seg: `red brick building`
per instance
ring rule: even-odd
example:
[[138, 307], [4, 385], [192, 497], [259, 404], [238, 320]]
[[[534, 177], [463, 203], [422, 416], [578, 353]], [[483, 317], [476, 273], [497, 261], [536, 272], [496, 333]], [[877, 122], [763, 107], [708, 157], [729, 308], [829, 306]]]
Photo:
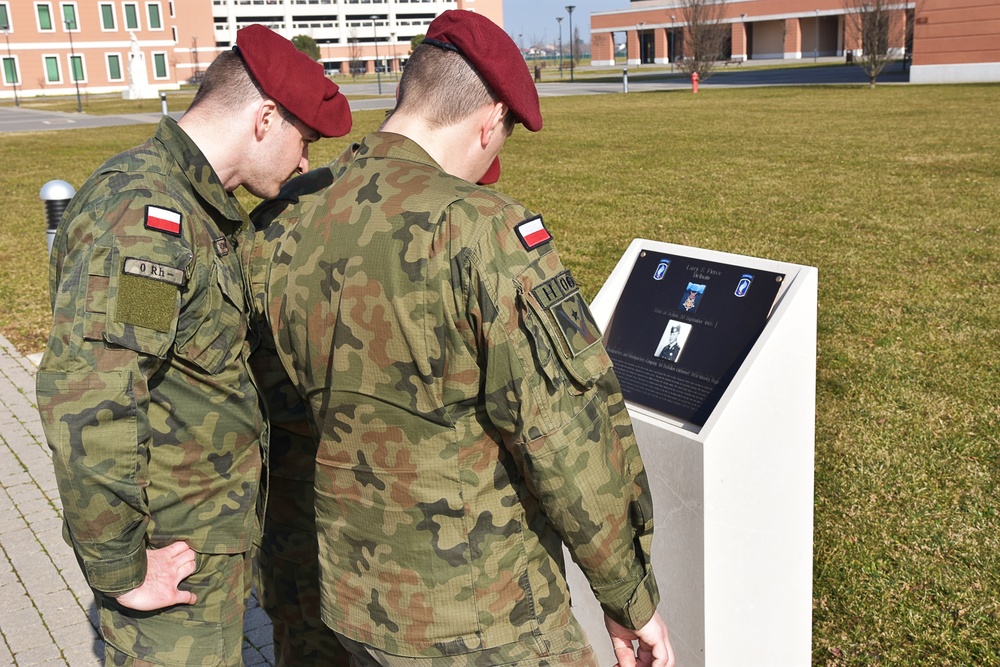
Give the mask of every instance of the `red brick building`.
[[918, 5], [914, 25], [914, 50], [910, 80], [914, 83], [951, 83], [991, 81], [1000, 81], [1000, 3], [996, 0], [922, 0]]
[[[912, 57], [911, 82], [1000, 81], [1000, 3], [996, 0], [902, 0], [895, 5], [889, 30], [891, 52]], [[857, 23], [848, 13], [849, 0], [729, 0], [721, 9], [720, 21], [729, 27], [729, 38], [724, 58], [733, 60], [796, 59], [857, 55], [861, 53], [862, 45]], [[685, 0], [633, 0], [627, 9], [591, 14], [592, 65], [609, 66], [615, 63], [616, 44], [626, 43], [627, 64], [667, 63], [684, 56]]]

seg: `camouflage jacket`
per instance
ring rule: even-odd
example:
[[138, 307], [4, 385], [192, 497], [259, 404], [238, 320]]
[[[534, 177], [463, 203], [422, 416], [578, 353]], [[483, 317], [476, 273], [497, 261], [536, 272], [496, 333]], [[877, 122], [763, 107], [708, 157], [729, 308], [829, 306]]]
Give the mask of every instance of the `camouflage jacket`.
[[[251, 212], [250, 217], [256, 229], [254, 248], [251, 258], [251, 282], [260, 341], [250, 358], [250, 365], [267, 409], [269, 428], [268, 460], [262, 486], [262, 548], [271, 549], [276, 542], [283, 544], [283, 554], [294, 552], [312, 557], [315, 551], [315, 517], [312, 486], [314, 478], [316, 443], [307, 408], [279, 359], [266, 317], [266, 284], [272, 272], [284, 270], [284, 263], [275, 264], [274, 257], [278, 242], [285, 231], [296, 223], [303, 208], [333, 182], [336, 164], [329, 164], [297, 177], [284, 185], [278, 196], [259, 205]], [[300, 573], [284, 573], [294, 581], [299, 582]], [[301, 614], [302, 610], [296, 607], [294, 614]]]
[[340, 633], [395, 654], [434, 656], [500, 646], [570, 622], [560, 540], [565, 542], [608, 614], [628, 626], [637, 627], [652, 617], [659, 598], [651, 566], [652, 504], [643, 466], [615, 375], [589, 311], [539, 219], [501, 194], [446, 175], [418, 145], [396, 134], [376, 133], [365, 138], [344, 173], [282, 240], [278, 255], [289, 265], [269, 279], [269, 307], [278, 351], [310, 407], [320, 434], [315, 475], [324, 621]]
[[249, 550], [256, 531], [255, 503], [260, 472], [264, 424], [247, 363], [250, 345], [247, 267], [253, 239], [250, 224], [235, 197], [226, 191], [201, 152], [172, 119], [163, 118], [153, 139], [110, 159], [90, 177], [70, 203], [55, 238], [50, 268], [53, 325], [37, 378], [37, 399], [42, 422], [53, 456], [68, 536], [92, 588], [112, 595], [140, 585], [145, 575], [145, 549], [185, 539], [199, 553], [235, 553]]

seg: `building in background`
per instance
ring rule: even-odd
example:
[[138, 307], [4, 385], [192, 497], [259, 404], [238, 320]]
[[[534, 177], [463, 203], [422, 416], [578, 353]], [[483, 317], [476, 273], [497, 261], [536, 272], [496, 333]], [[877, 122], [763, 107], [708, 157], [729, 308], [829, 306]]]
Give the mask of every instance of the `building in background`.
[[0, 99], [71, 94], [79, 88], [83, 95], [129, 91], [129, 67], [143, 67], [150, 88], [158, 90], [177, 90], [183, 82], [196, 82], [218, 53], [234, 44], [236, 30], [252, 23], [263, 23], [285, 37], [308, 36], [316, 41], [323, 64], [331, 74], [372, 71], [397, 72], [410, 53], [410, 38], [425, 32], [427, 24], [447, 9], [465, 9], [480, 12], [502, 27], [502, 0], [0, 0], [0, 27], [6, 40], [0, 46], [3, 67], [0, 82]]
[[[1000, 3], [995, 0], [902, 0], [894, 5], [891, 51], [911, 60], [911, 82], [934, 83], [982, 81], [1000, 81]], [[857, 23], [848, 18], [849, 7], [860, 5], [856, 0], [728, 0], [722, 9], [721, 22], [730, 28], [725, 58], [734, 61], [777, 59], [789, 60], [840, 57], [848, 59], [861, 54], [862, 46]], [[632, 0], [628, 9], [591, 13], [592, 65], [610, 66], [615, 64], [616, 44], [625, 42], [628, 65], [665, 64], [684, 57], [685, 7], [690, 3], [683, 0]]]
[[911, 83], [954, 83], [1000, 81], [1000, 2], [979, 0], [919, 0], [914, 27], [914, 50], [910, 79]]

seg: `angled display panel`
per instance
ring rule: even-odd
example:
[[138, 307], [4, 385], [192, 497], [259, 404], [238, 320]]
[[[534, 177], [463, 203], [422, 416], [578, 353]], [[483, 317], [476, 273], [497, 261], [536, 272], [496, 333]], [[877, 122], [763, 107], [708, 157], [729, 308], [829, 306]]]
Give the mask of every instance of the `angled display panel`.
[[606, 329], [604, 343], [612, 359], [626, 399], [682, 425], [688, 424], [697, 429], [704, 425], [762, 331], [785, 280], [785, 273], [762, 269], [761, 265], [731, 264], [644, 247], [639, 251]]

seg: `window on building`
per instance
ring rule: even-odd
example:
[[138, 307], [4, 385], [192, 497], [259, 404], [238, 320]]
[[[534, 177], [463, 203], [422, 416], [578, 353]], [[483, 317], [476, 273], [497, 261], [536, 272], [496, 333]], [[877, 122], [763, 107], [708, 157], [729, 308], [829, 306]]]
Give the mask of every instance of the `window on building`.
[[116, 18], [113, 3], [102, 3], [100, 6], [100, 10], [102, 25], [102, 30], [108, 31], [112, 31], [116, 30]]
[[12, 57], [3, 57], [3, 83], [6, 85], [15, 85], [19, 83], [18, 68], [16, 58]]
[[159, 79], [164, 79], [168, 78], [167, 63], [166, 53], [153, 53], [154, 74], [154, 78]]
[[62, 13], [63, 27], [67, 30], [78, 30], [77, 19], [76, 6], [72, 4], [61, 4]]
[[47, 3], [38, 3], [36, 6], [36, 10], [38, 26], [39, 31], [54, 31], [53, 25], [51, 5]]
[[2, 2], [4, 3], [0, 3], [0, 29], [10, 29], [9, 10], [6, 2]]
[[71, 80], [74, 82], [82, 82], [86, 81], [84, 64], [82, 55], [71, 55], [70, 60]]
[[121, 64], [121, 58], [119, 54], [107, 54], [107, 61], [108, 81], [119, 81], [123, 80]]
[[138, 7], [135, 3], [126, 3], [123, 5], [126, 28], [128, 30], [139, 30]]
[[46, 76], [46, 81], [49, 83], [57, 83], [61, 82], [61, 73], [59, 61], [57, 56], [45, 56], [44, 60]]
[[148, 24], [149, 30], [158, 30], [162, 29], [161, 12], [160, 5], [157, 3], [147, 3]]

